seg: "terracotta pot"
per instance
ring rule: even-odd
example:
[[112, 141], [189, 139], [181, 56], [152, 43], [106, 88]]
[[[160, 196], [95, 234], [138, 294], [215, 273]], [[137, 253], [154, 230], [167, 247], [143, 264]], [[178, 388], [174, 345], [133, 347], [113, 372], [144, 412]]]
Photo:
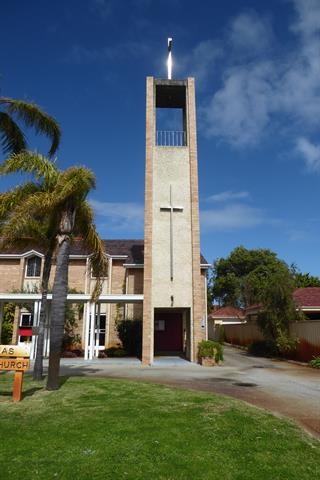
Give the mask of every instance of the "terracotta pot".
[[211, 357], [202, 357], [200, 361], [201, 365], [205, 367], [211, 367], [216, 365], [215, 359]]

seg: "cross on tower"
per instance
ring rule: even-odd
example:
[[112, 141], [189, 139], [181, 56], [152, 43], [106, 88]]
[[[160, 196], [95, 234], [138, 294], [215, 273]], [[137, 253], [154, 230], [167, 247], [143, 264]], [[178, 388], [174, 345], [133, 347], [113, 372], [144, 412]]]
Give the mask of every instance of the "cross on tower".
[[173, 279], [173, 212], [181, 212], [183, 211], [183, 207], [179, 206], [173, 206], [172, 201], [172, 185], [170, 185], [170, 204], [165, 206], [160, 207], [160, 211], [166, 211], [170, 212], [170, 276], [171, 282]]

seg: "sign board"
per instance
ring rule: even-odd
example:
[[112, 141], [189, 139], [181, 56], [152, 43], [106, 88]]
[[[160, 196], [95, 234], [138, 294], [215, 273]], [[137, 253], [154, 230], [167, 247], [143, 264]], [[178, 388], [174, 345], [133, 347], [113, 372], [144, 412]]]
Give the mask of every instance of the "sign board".
[[28, 349], [21, 346], [13, 345], [0, 345], [0, 357], [29, 357], [30, 353]]
[[24, 371], [28, 369], [30, 365], [30, 363], [29, 359], [17, 358], [18, 359], [6, 358], [0, 358], [0, 370], [15, 370]]
[[23, 377], [24, 371], [28, 369], [30, 364], [29, 358], [30, 354], [28, 350], [22, 346], [12, 345], [0, 345], [0, 370], [15, 370], [13, 389], [13, 401], [21, 401], [22, 389]]

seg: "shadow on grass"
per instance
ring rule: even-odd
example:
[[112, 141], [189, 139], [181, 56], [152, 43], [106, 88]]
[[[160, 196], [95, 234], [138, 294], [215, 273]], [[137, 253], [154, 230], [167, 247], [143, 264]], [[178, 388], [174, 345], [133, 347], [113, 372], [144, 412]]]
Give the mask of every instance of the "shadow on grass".
[[[34, 395], [37, 391], [42, 390], [43, 390], [43, 387], [39, 387], [33, 387], [22, 391], [22, 396], [21, 400], [22, 400], [26, 397], [28, 397]], [[13, 395], [12, 389], [8, 391], [1, 391], [0, 389], [0, 397], [12, 397], [12, 393]]]
[[59, 377], [59, 388], [60, 388], [69, 380], [70, 376], [63, 376]]
[[[25, 399], [24, 398], [32, 396], [37, 392], [41, 390], [46, 390], [46, 386], [44, 385], [40, 386], [36, 387], [31, 387], [28, 389], [23, 389], [22, 391], [22, 395], [21, 400]], [[3, 397], [12, 397], [13, 389], [13, 384], [11, 389], [7, 391], [1, 391], [0, 389], [0, 398]], [[68, 376], [63, 376], [65, 377], [60, 377], [59, 389], [67, 382], [70, 377]], [[43, 377], [44, 381], [46, 377]]]

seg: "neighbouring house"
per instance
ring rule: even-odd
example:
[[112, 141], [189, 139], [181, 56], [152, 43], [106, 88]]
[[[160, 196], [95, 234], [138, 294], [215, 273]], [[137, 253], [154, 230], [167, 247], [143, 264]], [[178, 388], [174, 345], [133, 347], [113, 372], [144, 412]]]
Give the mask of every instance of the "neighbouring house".
[[[109, 262], [109, 271], [100, 296], [96, 302], [91, 302], [91, 294], [95, 280], [90, 264], [90, 252], [85, 250], [78, 239], [74, 242], [70, 256], [69, 275], [69, 287], [75, 291], [69, 293], [67, 301], [71, 304], [82, 304], [84, 308], [79, 309], [78, 332], [85, 359], [91, 359], [98, 356], [99, 351], [118, 342], [116, 323], [125, 317], [142, 319], [142, 362], [146, 365], [153, 364], [154, 354], [180, 354], [192, 362], [197, 361], [198, 343], [208, 338], [207, 317], [207, 268], [210, 267], [200, 253], [199, 200], [195, 90], [194, 78], [176, 80], [147, 77], [146, 88], [146, 139], [144, 240], [105, 240], [105, 252]], [[23, 343], [29, 341], [33, 357], [36, 341], [36, 327], [39, 321], [40, 301], [39, 287], [43, 266], [43, 252], [34, 244], [24, 249], [0, 252], [0, 328], [4, 303], [10, 302], [20, 305], [29, 304], [29, 308], [16, 308], [13, 337], [13, 342]], [[179, 110], [181, 121], [178, 130], [172, 131], [171, 115]], [[161, 116], [160, 109], [169, 115]], [[168, 124], [164, 124], [163, 118], [168, 118]], [[55, 269], [53, 266], [51, 285]], [[48, 298], [50, 310], [51, 294]], [[48, 338], [45, 345], [47, 354]]]
[[293, 296], [298, 309], [302, 311], [309, 320], [320, 320], [320, 287], [308, 287], [306, 288], [299, 288], [294, 291]]
[[240, 324], [245, 322], [245, 314], [243, 310], [230, 306], [226, 306], [224, 307], [219, 307], [211, 311], [208, 315], [208, 322], [212, 322], [215, 325]]
[[[312, 320], [320, 320], [320, 287], [308, 287], [304, 288], [300, 288], [296, 289], [293, 293], [293, 297], [296, 305], [296, 308], [304, 313], [307, 319]], [[245, 313], [246, 318], [248, 322], [255, 322], [258, 314], [262, 306], [258, 304], [254, 304], [246, 308]]]
[[222, 333], [221, 327], [228, 325], [235, 325], [245, 323], [245, 315], [243, 310], [231, 306], [227, 306], [221, 307], [215, 306], [208, 315], [208, 337], [210, 340], [214, 340], [218, 341], [221, 337]]
[[[290, 335], [299, 339], [296, 352], [293, 354], [293, 358], [304, 361], [309, 361], [315, 356], [320, 355], [320, 287], [308, 287], [306, 288], [299, 288], [294, 291], [293, 296], [297, 310], [301, 310], [304, 314], [306, 319], [304, 321], [294, 322], [290, 323]], [[248, 307], [245, 312], [246, 316], [246, 323], [242, 325], [226, 325], [224, 328], [225, 340], [231, 343], [241, 345], [247, 345], [255, 341], [263, 340], [263, 336], [256, 322], [257, 316], [262, 306], [257, 304]]]

